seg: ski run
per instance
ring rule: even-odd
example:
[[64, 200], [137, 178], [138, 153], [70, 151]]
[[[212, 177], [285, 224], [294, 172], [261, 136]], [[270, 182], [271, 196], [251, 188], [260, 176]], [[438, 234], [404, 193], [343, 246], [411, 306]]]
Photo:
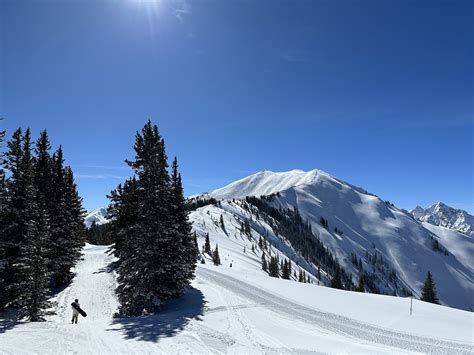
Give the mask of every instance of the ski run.
[[[75, 269], [76, 275], [71, 285], [55, 296], [57, 314], [40, 323], [21, 323], [12, 327], [4, 320], [0, 332], [0, 354], [20, 354], [27, 353], [50, 354], [90, 353], [99, 354], [157, 353], [321, 353], [329, 352], [348, 353], [473, 353], [473, 313], [414, 300], [413, 313], [410, 317], [410, 298], [395, 297], [344, 291], [265, 276], [254, 261], [254, 256], [234, 252], [242, 246], [239, 240], [230, 240], [220, 246], [223, 265], [218, 267], [211, 264], [199, 265], [191, 288], [182, 298], [170, 303], [157, 315], [134, 318], [113, 318], [119, 304], [114, 294], [115, 275], [108, 267], [114, 258], [107, 253], [108, 247], [86, 244], [82, 257]], [[78, 297], [81, 305], [88, 314], [87, 318], [80, 317], [77, 325], [71, 324], [71, 302]], [[232, 268], [228, 262], [235, 261]]]

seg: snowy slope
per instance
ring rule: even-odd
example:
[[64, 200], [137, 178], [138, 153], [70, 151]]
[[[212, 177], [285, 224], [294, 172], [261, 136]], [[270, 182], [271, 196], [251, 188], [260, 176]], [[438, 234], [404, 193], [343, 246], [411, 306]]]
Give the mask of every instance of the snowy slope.
[[[115, 319], [112, 316], [118, 306], [113, 291], [115, 284], [114, 274], [106, 267], [114, 259], [106, 253], [108, 247], [87, 245], [84, 250], [84, 259], [76, 268], [77, 275], [72, 284], [56, 296], [58, 314], [43, 323], [26, 323], [0, 330], [0, 354], [22, 354], [26, 353], [57, 354], [73, 353], [83, 354], [204, 353], [307, 353], [311, 352], [366, 353], [472, 353], [474, 349], [472, 336], [474, 315], [470, 312], [414, 301], [413, 316], [409, 315], [410, 299], [348, 292], [267, 277], [251, 267], [252, 262], [237, 261], [232, 268], [228, 266], [199, 265], [193, 287], [180, 300], [170, 303], [158, 315], [135, 318]], [[87, 318], [80, 318], [77, 325], [70, 324], [70, 303], [77, 297], [88, 314]], [[232, 239], [222, 244], [222, 252], [232, 259], [238, 260], [242, 253], [239, 248], [231, 249]]]
[[436, 226], [445, 227], [474, 237], [474, 217], [465, 211], [460, 209], [453, 208], [441, 202], [439, 202], [425, 209], [419, 206], [409, 212], [414, 216], [414, 218], [422, 222], [426, 222]]
[[[422, 284], [428, 270], [433, 273], [441, 302], [450, 306], [465, 309], [474, 309], [474, 284], [473, 271], [474, 259], [465, 252], [461, 255], [460, 250], [471, 250], [474, 243], [473, 238], [449, 240], [415, 220], [412, 216], [362, 189], [347, 183], [319, 170], [308, 171], [294, 170], [285, 173], [261, 172], [235, 182], [227, 186], [209, 193], [208, 196], [218, 199], [228, 199], [274, 194], [272, 205], [287, 208], [297, 207], [304, 219], [311, 223], [312, 228], [324, 243], [338, 258], [341, 264], [358, 279], [359, 271], [351, 262], [351, 253], [355, 253], [363, 262], [364, 269], [375, 274], [378, 279], [378, 285], [383, 293], [402, 295], [409, 291], [419, 297]], [[383, 259], [384, 267], [379, 269], [368, 262], [367, 255]], [[322, 216], [329, 222], [329, 227], [325, 228], [319, 223]], [[387, 273], [395, 273], [396, 280], [388, 280]], [[441, 245], [439, 252], [434, 250], [435, 241]], [[202, 222], [195, 216], [195, 226]], [[221, 239], [226, 238], [224, 234], [220, 233]], [[335, 234], [335, 227], [341, 232]]]
[[94, 210], [87, 214], [84, 220], [85, 220], [86, 227], [89, 228], [94, 222], [98, 225], [100, 225], [108, 223], [108, 221], [106, 217], [107, 216], [107, 212], [106, 208], [99, 208]]

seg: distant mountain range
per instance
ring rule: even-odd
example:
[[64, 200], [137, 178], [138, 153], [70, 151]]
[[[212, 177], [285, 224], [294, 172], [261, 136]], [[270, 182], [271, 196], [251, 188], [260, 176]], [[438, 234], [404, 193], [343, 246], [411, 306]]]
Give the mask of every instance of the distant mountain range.
[[441, 202], [439, 202], [427, 208], [423, 208], [419, 206], [410, 211], [414, 218], [422, 222], [426, 222], [435, 225], [458, 231], [467, 235], [474, 236], [474, 217], [465, 211], [460, 209], [453, 208]]

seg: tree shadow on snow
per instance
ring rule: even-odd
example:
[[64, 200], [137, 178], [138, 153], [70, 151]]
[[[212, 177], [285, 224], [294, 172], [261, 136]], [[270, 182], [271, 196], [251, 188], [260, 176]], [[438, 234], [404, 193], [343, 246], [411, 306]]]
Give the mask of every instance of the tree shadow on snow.
[[158, 314], [148, 316], [116, 318], [111, 325], [119, 325], [119, 328], [110, 328], [106, 331], [116, 331], [123, 332], [126, 339], [133, 339], [145, 341], [156, 342], [161, 338], [171, 337], [183, 330], [192, 319], [201, 320], [201, 317], [204, 313], [205, 304], [204, 297], [201, 291], [191, 287], [183, 296], [166, 304]]
[[16, 312], [13, 310], [6, 310], [2, 312], [0, 312], [0, 334], [4, 333], [9, 330], [13, 328], [14, 326], [18, 324], [16, 316]]

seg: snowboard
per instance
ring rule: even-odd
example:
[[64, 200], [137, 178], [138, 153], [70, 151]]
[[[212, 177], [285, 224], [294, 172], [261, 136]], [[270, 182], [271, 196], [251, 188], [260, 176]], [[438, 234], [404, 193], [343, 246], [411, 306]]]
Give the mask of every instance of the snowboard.
[[72, 305], [71, 306], [76, 309], [79, 313], [80, 314], [84, 317], [87, 317], [87, 313], [83, 310], [81, 309], [79, 305], [74, 302], [70, 304]]

